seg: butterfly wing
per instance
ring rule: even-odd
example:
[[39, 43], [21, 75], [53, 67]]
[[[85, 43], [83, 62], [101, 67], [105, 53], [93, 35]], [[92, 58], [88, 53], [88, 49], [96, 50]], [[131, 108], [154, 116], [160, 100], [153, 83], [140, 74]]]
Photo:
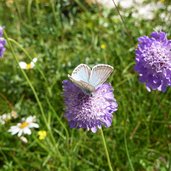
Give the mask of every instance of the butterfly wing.
[[85, 82], [81, 80], [79, 81], [74, 79], [72, 76], [68, 75], [69, 78], [75, 85], [83, 90], [83, 92], [90, 94], [91, 92], [95, 91], [95, 87], [86, 82]]
[[25, 69], [27, 69], [27, 63], [23, 61], [20, 61], [19, 64], [20, 68]]
[[84, 64], [81, 64], [77, 66], [73, 71], [71, 75], [71, 76], [74, 80], [81, 81], [81, 80], [88, 83], [91, 71], [91, 70], [88, 66]]
[[38, 59], [39, 58], [33, 58], [32, 61], [34, 63], [36, 63]]
[[72, 76], [68, 75], [68, 76], [71, 81], [78, 87], [80, 88], [85, 92], [89, 93], [94, 91], [95, 89], [95, 87], [94, 87], [88, 83], [91, 71], [91, 70], [88, 66], [84, 64], [81, 64], [77, 66], [73, 71], [71, 75]]
[[103, 64], [99, 64], [93, 67], [90, 75], [89, 84], [95, 87], [99, 85], [104, 83], [106, 81], [113, 71], [113, 67], [109, 65]]

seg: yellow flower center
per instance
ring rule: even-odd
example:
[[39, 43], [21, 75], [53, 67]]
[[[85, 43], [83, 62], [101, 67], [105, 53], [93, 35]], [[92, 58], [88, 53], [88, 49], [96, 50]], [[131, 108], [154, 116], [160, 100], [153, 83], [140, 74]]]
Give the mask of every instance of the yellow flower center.
[[30, 124], [27, 122], [22, 122], [20, 126], [18, 126], [22, 129], [28, 126]]
[[26, 69], [31, 69], [32, 68], [30, 62], [28, 65], [27, 63]]

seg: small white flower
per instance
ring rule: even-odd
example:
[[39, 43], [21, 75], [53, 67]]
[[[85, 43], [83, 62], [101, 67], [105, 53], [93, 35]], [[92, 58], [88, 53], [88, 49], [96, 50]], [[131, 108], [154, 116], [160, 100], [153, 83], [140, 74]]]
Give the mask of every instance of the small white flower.
[[4, 125], [5, 123], [12, 119], [11, 114], [10, 113], [6, 113], [0, 116], [0, 124]]
[[5, 124], [5, 122], [0, 116], [0, 124], [3, 125]]
[[0, 124], [4, 125], [4, 124], [12, 119], [16, 119], [18, 117], [18, 113], [17, 115], [16, 111], [12, 111], [9, 113], [5, 113], [1, 115], [0, 116]]
[[156, 32], [161, 32], [161, 31], [166, 29], [167, 28], [161, 25], [157, 25], [153, 30]]
[[[106, 8], [110, 9], [115, 7], [114, 2], [113, 4], [113, 0], [85, 0], [90, 4], [97, 4], [101, 5]], [[115, 0], [115, 3], [118, 4], [118, 0]]]
[[29, 116], [28, 118], [24, 119], [22, 119], [22, 122], [17, 124], [16, 126], [11, 126], [11, 127], [8, 131], [9, 133], [10, 131], [12, 135], [18, 134], [19, 138], [22, 134], [26, 134], [30, 135], [31, 133], [31, 128], [37, 128], [40, 126], [36, 123], [34, 123], [36, 120], [35, 116]]
[[16, 111], [11, 111], [11, 113], [10, 113], [12, 118], [14, 119], [18, 118], [18, 115]]
[[30, 69], [34, 68], [36, 61], [37, 63], [37, 58], [33, 58], [30, 64], [29, 62], [28, 65], [26, 62], [22, 61], [19, 62], [19, 66], [23, 69], [29, 70]]
[[[113, 0], [97, 0], [97, 2], [105, 7], [111, 9], [109, 8], [114, 8], [115, 6], [113, 2]], [[116, 0], [115, 1], [115, 3], [118, 4]]]
[[125, 9], [131, 8], [134, 4], [133, 0], [120, 0], [119, 3], [120, 6]]
[[155, 15], [155, 14], [157, 11], [158, 10], [163, 8], [164, 7], [162, 3], [159, 2], [157, 3], [152, 2], [147, 4], [141, 4], [140, 6], [140, 4], [136, 6], [135, 5], [135, 10], [137, 11], [133, 12], [132, 16], [137, 19], [141, 19], [150, 20], [154, 19]]

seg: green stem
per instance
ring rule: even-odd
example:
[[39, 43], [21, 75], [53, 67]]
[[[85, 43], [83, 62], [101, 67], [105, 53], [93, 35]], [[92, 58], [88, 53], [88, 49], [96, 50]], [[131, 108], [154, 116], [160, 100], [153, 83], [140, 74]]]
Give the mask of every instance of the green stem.
[[[8, 40], [18, 46], [31, 61], [32, 59], [32, 58], [24, 48], [17, 42], [13, 39], [9, 38], [8, 39]], [[47, 80], [44, 74], [40, 69], [38, 65], [38, 69], [41, 75], [45, 81], [46, 83], [47, 81]]]
[[124, 129], [124, 140], [125, 148], [128, 160], [130, 166], [132, 171], [134, 171], [134, 168], [130, 157], [128, 148], [127, 143], [126, 130], [127, 130], [126, 126], [126, 122], [127, 118], [125, 116], [125, 121], [124, 126], [125, 124]]
[[115, 0], [112, 0], [118, 14], [120, 18], [126, 32], [128, 36], [134, 45], [134, 41], [133, 38], [128, 29], [122, 16], [115, 2]]
[[[22, 73], [29, 85], [32, 90], [37, 102], [38, 102], [39, 107], [42, 114], [45, 119], [45, 116], [43, 108], [36, 92], [32, 84], [26, 74], [24, 70], [19, 67]], [[17, 63], [18, 65], [19, 63], [19, 62], [15, 54], [12, 46], [10, 42], [10, 39], [8, 37], [6, 32], [4, 30], [4, 35], [6, 39], [8, 44], [13, 56]]]
[[27, 13], [29, 20], [30, 24], [32, 19], [31, 14], [31, 10], [32, 0], [29, 0], [27, 6]]
[[[39, 107], [42, 114], [43, 119], [48, 130], [50, 134], [50, 136], [54, 145], [54, 147], [56, 147], [55, 144], [55, 140], [54, 138], [50, 127], [47, 123], [47, 122], [43, 108], [41, 103], [35, 90], [32, 84], [29, 79], [24, 70], [19, 67], [22, 73], [29, 85], [35, 97]], [[10, 42], [10, 39], [8, 37], [6, 32], [5, 31], [4, 29], [4, 36], [6, 39], [12, 54], [12, 55], [16, 61], [19, 66], [19, 62], [16, 56], [12, 46]], [[62, 158], [60, 153], [57, 147], [57, 151], [60, 158]]]
[[108, 162], [109, 170], [112, 171], [113, 171], [113, 170], [110, 159], [107, 147], [105, 139], [103, 132], [103, 131], [104, 130], [100, 129], [102, 139], [105, 151], [107, 160]]
[[56, 113], [55, 110], [51, 104], [48, 98], [46, 99], [49, 106], [52, 111], [55, 115], [58, 121], [64, 129], [66, 134], [67, 140], [68, 142], [69, 138], [69, 134], [68, 131], [66, 127], [63, 123], [59, 117]]

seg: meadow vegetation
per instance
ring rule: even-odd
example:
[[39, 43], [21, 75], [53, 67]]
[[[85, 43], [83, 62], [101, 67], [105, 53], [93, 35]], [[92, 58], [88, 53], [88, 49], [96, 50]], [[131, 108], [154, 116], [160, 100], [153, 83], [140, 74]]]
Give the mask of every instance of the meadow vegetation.
[[[19, 117], [11, 119], [4, 124], [0, 124], [0, 170], [5, 171], [36, 171], [40, 170], [55, 171], [105, 171], [109, 170], [101, 135], [99, 130], [95, 133], [81, 129], [70, 129], [67, 121], [64, 117], [64, 109], [62, 81], [69, 78], [66, 76], [71, 73], [75, 67], [81, 63], [84, 63], [92, 67], [97, 64], [108, 64], [114, 66], [114, 72], [108, 81], [111, 83], [114, 89], [114, 94], [118, 104], [118, 110], [114, 114], [112, 126], [108, 128], [103, 127], [104, 134], [108, 149], [113, 170], [120, 171], [127, 171], [131, 170], [140, 171], [166, 171], [171, 170], [171, 114], [170, 107], [171, 87], [164, 93], [156, 91], [148, 92], [143, 84], [139, 82], [137, 73], [134, 71], [135, 59], [135, 50], [137, 46], [137, 38], [144, 35], [150, 35], [151, 32], [160, 27], [166, 31], [169, 39], [171, 37], [170, 22], [160, 18], [161, 14], [169, 15], [168, 7], [170, 2], [163, 2], [163, 8], [159, 9], [152, 20], [147, 20], [139, 18], [136, 19], [132, 17], [132, 8], [129, 9], [113, 8], [109, 10], [97, 5], [90, 5], [81, 0], [29, 0], [25, 1], [19, 0], [0, 0], [0, 25], [3, 26], [9, 41], [6, 43], [6, 51], [0, 61], [0, 114], [9, 113], [15, 110]], [[16, 125], [23, 117], [26, 118], [31, 115], [35, 116], [39, 127], [32, 130], [32, 134], [25, 136], [28, 142], [24, 142], [16, 135], [11, 135], [8, 131], [11, 125]], [[34, 68], [25, 70], [20, 69], [18, 62], [23, 61], [30, 63], [33, 58], [38, 58]], [[38, 130], [43, 130], [47, 132], [47, 136], [43, 140], [39, 139]]]

